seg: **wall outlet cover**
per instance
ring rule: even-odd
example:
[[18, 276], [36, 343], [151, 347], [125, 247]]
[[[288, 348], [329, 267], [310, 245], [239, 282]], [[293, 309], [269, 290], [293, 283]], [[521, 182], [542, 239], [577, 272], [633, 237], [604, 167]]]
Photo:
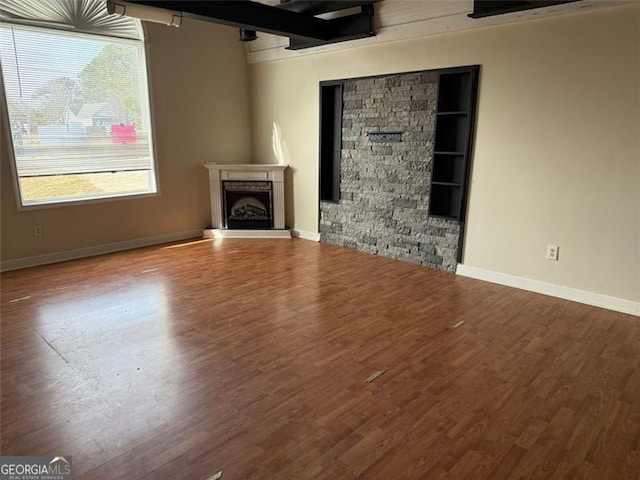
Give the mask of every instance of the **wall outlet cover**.
[[557, 245], [547, 245], [547, 250], [546, 257], [548, 260], [552, 260], [557, 261], [559, 257], [559, 246]]

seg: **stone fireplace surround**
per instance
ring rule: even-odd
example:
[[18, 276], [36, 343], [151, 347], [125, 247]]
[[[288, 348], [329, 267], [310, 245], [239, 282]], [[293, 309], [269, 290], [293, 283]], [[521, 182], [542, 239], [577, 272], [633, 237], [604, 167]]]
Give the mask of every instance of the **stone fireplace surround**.
[[[229, 164], [207, 163], [203, 165], [208, 171], [209, 179], [211, 217], [211, 227], [204, 230], [203, 238], [291, 238], [290, 230], [285, 229], [284, 175], [287, 165], [273, 164]], [[273, 229], [226, 229], [224, 223], [223, 196], [222, 182], [227, 180], [244, 181], [272, 181], [273, 207]]]

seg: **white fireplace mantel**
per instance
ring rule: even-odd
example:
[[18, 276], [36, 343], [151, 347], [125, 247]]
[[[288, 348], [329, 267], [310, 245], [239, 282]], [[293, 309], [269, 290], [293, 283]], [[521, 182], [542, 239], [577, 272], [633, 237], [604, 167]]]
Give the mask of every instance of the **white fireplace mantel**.
[[[220, 237], [235, 238], [290, 238], [290, 231], [285, 228], [284, 181], [284, 171], [289, 166], [278, 164], [229, 164], [207, 163], [203, 165], [208, 170], [209, 176], [211, 215], [211, 228], [205, 229], [204, 238], [216, 238]], [[240, 229], [226, 229], [224, 223], [222, 180], [255, 181], [272, 181], [273, 209], [273, 228], [256, 230]]]

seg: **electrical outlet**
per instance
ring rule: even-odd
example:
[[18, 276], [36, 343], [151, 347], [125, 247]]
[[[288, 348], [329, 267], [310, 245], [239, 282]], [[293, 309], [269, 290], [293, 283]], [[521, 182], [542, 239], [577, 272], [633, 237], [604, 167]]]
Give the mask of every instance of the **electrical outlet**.
[[33, 235], [37, 237], [39, 237], [43, 236], [43, 229], [41, 225], [34, 225], [33, 228]]
[[559, 257], [559, 246], [557, 245], [547, 245], [547, 251], [546, 256], [547, 260], [550, 260], [557, 261]]

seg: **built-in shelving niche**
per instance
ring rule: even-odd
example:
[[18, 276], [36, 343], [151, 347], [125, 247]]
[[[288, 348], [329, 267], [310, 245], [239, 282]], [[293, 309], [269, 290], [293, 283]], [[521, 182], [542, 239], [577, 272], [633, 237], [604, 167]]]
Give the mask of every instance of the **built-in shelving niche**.
[[473, 66], [440, 71], [439, 75], [434, 152], [430, 194], [429, 216], [458, 220], [464, 219], [468, 186], [468, 177], [472, 142], [479, 67]]

